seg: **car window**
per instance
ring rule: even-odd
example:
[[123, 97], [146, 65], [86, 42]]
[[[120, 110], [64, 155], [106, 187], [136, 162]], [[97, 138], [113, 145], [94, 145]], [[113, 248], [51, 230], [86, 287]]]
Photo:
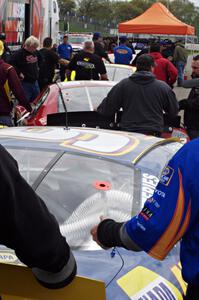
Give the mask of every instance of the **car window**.
[[115, 73], [116, 69], [117, 68], [113, 67], [106, 65], [107, 74], [108, 78], [110, 81], [114, 81]]
[[14, 157], [18, 164], [21, 175], [23, 176], [30, 185], [32, 185], [38, 177], [40, 173], [44, 170], [48, 163], [56, 156], [57, 152], [53, 151], [47, 151], [35, 150], [27, 148], [20, 149], [12, 148], [6, 148], [9, 153]]
[[121, 80], [130, 76], [131, 74], [132, 76], [133, 70], [126, 68], [116, 68], [114, 76], [114, 79], [113, 80], [117, 82], [121, 81]]
[[[68, 88], [62, 91], [63, 98], [68, 112], [74, 111], [72, 112], [79, 111], [90, 111], [90, 108], [88, 94], [85, 88], [86, 87], [76, 87], [72, 88]], [[64, 112], [63, 104], [62, 103], [61, 96], [59, 96], [59, 102], [58, 106], [59, 112]], [[91, 105], [92, 107], [92, 102]]]
[[33, 114], [36, 114], [41, 106], [42, 106], [47, 98], [48, 95], [50, 90], [48, 87], [44, 93], [42, 93], [42, 94], [38, 101], [37, 102], [34, 108]]
[[182, 146], [182, 144], [178, 143], [170, 143], [163, 145], [159, 146], [148, 152], [148, 154], [144, 155], [138, 163], [137, 165], [142, 171], [142, 197], [141, 195], [142, 202], [142, 206], [147, 199], [147, 198], [151, 197], [156, 186], [159, 180], [162, 170], [164, 167], [172, 157]]
[[87, 88], [90, 98], [91, 99], [93, 108], [97, 108], [98, 106], [107, 95], [110, 90], [113, 87], [111, 86], [95, 86], [97, 87], [92, 86], [94, 87], [89, 87]]
[[99, 219], [100, 215], [113, 218], [119, 221], [126, 221], [131, 215], [133, 202], [134, 184], [134, 172], [132, 168], [105, 160], [93, 158], [89, 158], [85, 156], [79, 155], [65, 154], [50, 171], [38, 187], [37, 192], [44, 200], [49, 209], [56, 217], [60, 225], [61, 231], [71, 246], [76, 248], [87, 247], [91, 243], [90, 236], [90, 229]]

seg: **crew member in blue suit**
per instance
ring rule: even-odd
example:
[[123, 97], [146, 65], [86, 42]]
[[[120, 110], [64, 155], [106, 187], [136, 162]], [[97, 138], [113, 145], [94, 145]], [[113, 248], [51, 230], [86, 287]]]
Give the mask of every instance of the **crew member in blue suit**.
[[182, 147], [174, 156], [163, 170], [158, 184], [152, 197], [147, 200], [140, 213], [125, 223], [119, 223], [109, 219], [102, 220], [99, 225], [92, 228], [91, 233], [95, 241], [102, 247], [107, 248], [116, 246], [125, 248], [129, 250], [138, 251], [143, 250], [153, 257], [159, 260], [163, 260], [176, 243], [181, 239], [180, 257], [182, 268], [182, 275], [184, 279], [188, 284], [187, 292], [184, 299], [189, 300], [199, 300], [199, 177], [198, 173], [199, 163], [199, 139], [195, 139]]
[[114, 61], [116, 64], [120, 64], [129, 65], [133, 57], [133, 52], [131, 48], [127, 47], [126, 43], [127, 45], [128, 40], [126, 36], [121, 36], [120, 39], [120, 45], [114, 48]]
[[[73, 48], [72, 47], [68, 42], [68, 36], [66, 35], [64, 35], [63, 39], [63, 43], [58, 46], [58, 53], [61, 59], [64, 59], [70, 61], [72, 57]], [[63, 65], [60, 65], [60, 73], [61, 81], [64, 81], [66, 76], [66, 70], [67, 66]]]

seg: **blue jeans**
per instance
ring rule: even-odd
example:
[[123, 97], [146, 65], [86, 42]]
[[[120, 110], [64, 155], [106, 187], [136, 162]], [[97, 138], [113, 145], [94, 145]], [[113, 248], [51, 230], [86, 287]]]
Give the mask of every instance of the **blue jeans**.
[[176, 65], [178, 72], [178, 81], [177, 79], [178, 85], [181, 85], [184, 79], [184, 71], [186, 64], [186, 63], [182, 61], [178, 61], [177, 63], [176, 61]]
[[29, 102], [33, 102], [40, 92], [39, 85], [38, 86], [38, 81], [36, 81], [32, 83], [24, 81], [22, 81], [22, 84], [25, 94], [26, 97]]
[[9, 116], [2, 116], [4, 115], [0, 116], [0, 125], [4, 125], [10, 127], [14, 126], [13, 121], [12, 123], [12, 118]]

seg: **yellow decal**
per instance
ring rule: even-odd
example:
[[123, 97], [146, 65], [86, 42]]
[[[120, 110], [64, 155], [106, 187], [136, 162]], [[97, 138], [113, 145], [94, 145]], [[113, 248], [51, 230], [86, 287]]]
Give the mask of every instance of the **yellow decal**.
[[139, 266], [134, 269], [123, 276], [117, 281], [118, 284], [129, 297], [133, 300], [145, 300], [158, 299], [165, 300], [169, 299], [176, 300], [184, 300], [181, 294], [179, 291], [174, 285], [158, 274], [142, 266]]
[[5, 251], [1, 251], [0, 254], [0, 263], [11, 263], [11, 264], [18, 260], [17, 256], [13, 253], [10, 253], [6, 251], [4, 252]]
[[140, 142], [138, 138], [134, 137], [125, 136], [121, 136], [119, 143], [118, 144], [118, 139], [116, 135], [111, 135], [113, 136], [108, 135], [108, 140], [106, 134], [99, 135], [92, 133], [87, 134], [89, 133], [83, 134], [85, 133], [80, 133], [80, 134], [68, 140], [67, 140], [60, 144], [60, 146], [61, 146], [78, 150], [85, 152], [90, 153], [108, 156], [121, 156], [129, 153], [133, 150], [138, 146]]
[[186, 294], [187, 286], [186, 282], [183, 280], [181, 272], [182, 267], [180, 262], [179, 261], [178, 265], [173, 266], [171, 269], [171, 270], [175, 276], [179, 283], [182, 289], [184, 294]]

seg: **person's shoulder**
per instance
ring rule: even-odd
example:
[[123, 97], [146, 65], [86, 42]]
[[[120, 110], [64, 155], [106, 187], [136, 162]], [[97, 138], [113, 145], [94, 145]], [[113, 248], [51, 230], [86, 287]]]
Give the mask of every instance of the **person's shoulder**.
[[101, 57], [98, 55], [94, 53], [91, 55], [91, 58], [96, 61], [102, 63], [100, 62], [104, 63]]
[[168, 84], [164, 81], [156, 79], [155, 78], [154, 83], [158, 89], [162, 90], [166, 92], [168, 92], [172, 91], [172, 90]]

